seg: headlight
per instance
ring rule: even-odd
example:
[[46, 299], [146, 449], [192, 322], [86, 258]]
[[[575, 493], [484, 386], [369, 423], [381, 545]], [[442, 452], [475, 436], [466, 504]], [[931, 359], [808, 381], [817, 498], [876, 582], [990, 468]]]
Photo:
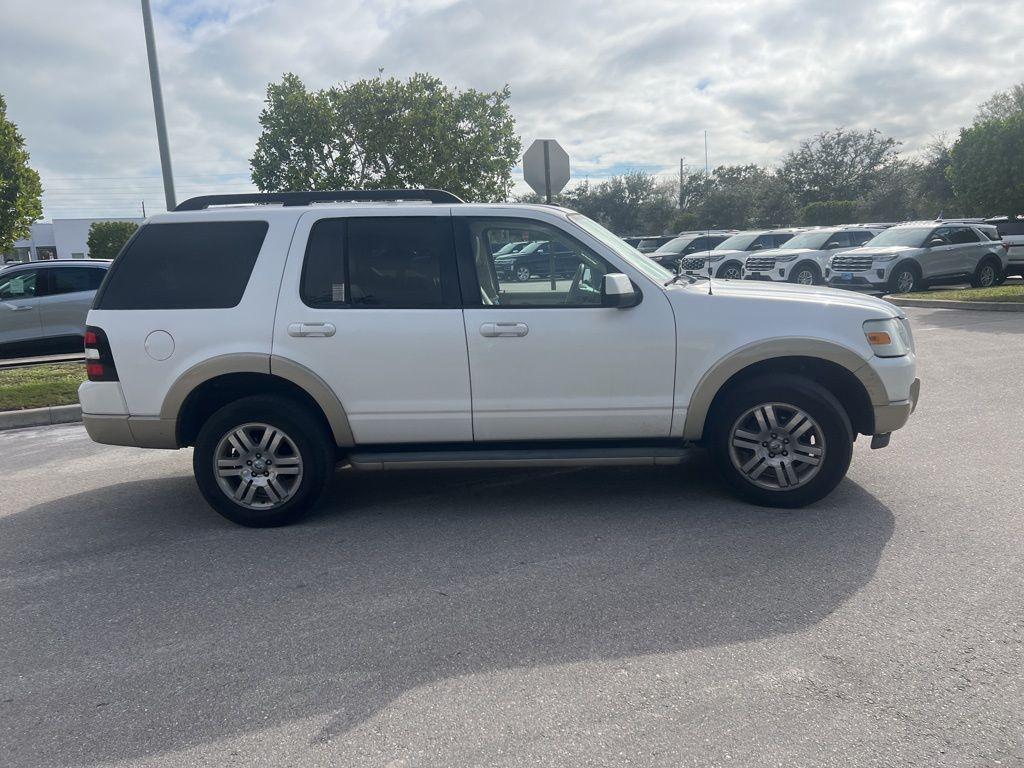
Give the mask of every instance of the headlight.
[[725, 257], [725, 254], [715, 255], [713, 254], [708, 257], [708, 260], [713, 263], [720, 261]]
[[785, 263], [794, 261], [798, 256], [800, 254], [793, 254], [791, 255], [781, 256], [777, 256], [775, 259], [776, 262]]
[[878, 262], [890, 262], [896, 259], [899, 254], [893, 253], [895, 254], [877, 255], [877, 254], [873, 256], [873, 261]]
[[900, 357], [908, 354], [911, 349], [911, 341], [908, 329], [897, 317], [883, 320], [871, 320], [864, 322], [863, 327], [865, 336], [875, 355], [881, 357]]

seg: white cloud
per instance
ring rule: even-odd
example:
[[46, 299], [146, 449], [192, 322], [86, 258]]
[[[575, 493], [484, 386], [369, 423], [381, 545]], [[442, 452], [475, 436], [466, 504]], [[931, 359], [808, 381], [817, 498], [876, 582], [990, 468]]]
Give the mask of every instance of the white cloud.
[[[948, 4], [939, 0], [794, 0], [702, 3], [503, 0], [225, 0], [155, 0], [156, 28], [179, 198], [198, 193], [248, 189], [248, 162], [258, 131], [257, 118], [266, 84], [293, 70], [313, 88], [374, 75], [378, 68], [400, 76], [427, 70], [460, 87], [494, 89], [511, 84], [513, 110], [526, 144], [538, 137], [558, 137], [573, 158], [575, 178], [598, 177], [632, 167], [672, 172], [681, 156], [702, 163], [704, 129], [709, 131], [713, 163], [775, 162], [802, 137], [840, 125], [884, 130], [913, 152], [938, 133], [952, 133], [970, 120], [978, 103], [1022, 76], [1018, 42], [1024, 35], [1024, 15], [1019, 1]], [[2, 0], [0, 88], [44, 179], [46, 215], [116, 215], [163, 207], [139, 3], [120, 0], [72, 1]]]

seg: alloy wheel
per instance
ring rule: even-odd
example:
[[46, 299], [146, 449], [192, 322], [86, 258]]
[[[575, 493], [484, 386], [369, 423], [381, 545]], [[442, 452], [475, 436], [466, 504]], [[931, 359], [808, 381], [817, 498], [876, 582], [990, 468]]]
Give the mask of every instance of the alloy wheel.
[[996, 276], [994, 268], [990, 264], [986, 264], [981, 267], [979, 278], [979, 287], [987, 288], [992, 286], [995, 282]]
[[756, 486], [771, 490], [790, 490], [804, 486], [818, 474], [825, 459], [826, 447], [822, 428], [807, 412], [793, 405], [777, 402], [761, 404], [748, 410], [736, 420], [729, 434], [729, 453], [732, 464], [745, 479]]
[[815, 274], [809, 269], [804, 268], [796, 274], [796, 283], [804, 285], [813, 285], [815, 282]]
[[915, 278], [913, 273], [909, 270], [904, 270], [897, 277], [896, 285], [898, 292], [903, 293], [911, 292], [915, 286]]
[[282, 505], [295, 495], [301, 483], [303, 472], [303, 461], [294, 441], [281, 429], [264, 423], [247, 423], [231, 429], [219, 441], [214, 452], [214, 471], [219, 488], [236, 504], [250, 509], [270, 509]]
[[531, 273], [529, 268], [525, 266], [520, 266], [516, 268], [516, 277], [518, 281], [527, 281], [531, 277]]

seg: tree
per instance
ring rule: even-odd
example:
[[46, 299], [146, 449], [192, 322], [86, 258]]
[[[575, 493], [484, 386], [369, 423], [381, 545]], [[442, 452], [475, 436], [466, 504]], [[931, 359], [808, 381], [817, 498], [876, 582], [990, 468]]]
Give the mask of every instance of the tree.
[[379, 76], [318, 91], [308, 91], [298, 76], [288, 73], [279, 82], [268, 85], [265, 106], [258, 119], [263, 129], [250, 162], [253, 181], [261, 191], [277, 191], [356, 188], [363, 189], [438, 187], [473, 201], [506, 200], [512, 187], [512, 169], [520, 159], [521, 145], [509, 107], [510, 87], [489, 93], [448, 88], [435, 76], [417, 73], [406, 81]]
[[853, 223], [859, 218], [860, 210], [860, 204], [856, 201], [818, 201], [810, 203], [803, 208], [802, 213], [803, 224], [814, 226], [823, 226]]
[[955, 194], [968, 215], [1018, 214], [1024, 210], [1024, 110], [1008, 118], [988, 120], [961, 130], [960, 136], [950, 151], [950, 163], [947, 174]]
[[42, 216], [41, 196], [42, 190], [39, 174], [28, 165], [29, 154], [24, 147], [24, 140], [13, 123], [6, 117], [6, 102], [0, 94], [0, 253], [10, 250], [15, 240], [28, 237], [32, 223]]
[[898, 153], [899, 141], [884, 136], [877, 130], [862, 131], [838, 128], [801, 141], [799, 147], [785, 156], [780, 173], [803, 206], [818, 201], [864, 199], [881, 186], [891, 183], [900, 166]]
[[1004, 91], [996, 92], [987, 100], [980, 105], [974, 121], [976, 125], [983, 122], [1005, 119], [1024, 111], [1024, 83], [1020, 83]]
[[113, 259], [132, 235], [137, 231], [139, 225], [129, 221], [98, 221], [92, 223], [88, 231], [87, 246], [90, 258], [99, 259]]

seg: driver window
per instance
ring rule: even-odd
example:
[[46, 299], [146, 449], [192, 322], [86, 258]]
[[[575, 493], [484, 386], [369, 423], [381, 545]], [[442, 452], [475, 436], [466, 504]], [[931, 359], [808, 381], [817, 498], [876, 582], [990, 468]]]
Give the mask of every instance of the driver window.
[[17, 272], [4, 279], [0, 279], [0, 300], [14, 300], [35, 298], [36, 292], [37, 271], [33, 270], [26, 270]]
[[[486, 306], [550, 306], [583, 307], [601, 305], [604, 274], [616, 271], [607, 262], [588, 248], [557, 228], [549, 225], [524, 219], [470, 219], [469, 224], [474, 260], [481, 293], [481, 303]], [[500, 252], [509, 242], [527, 242], [514, 252]]]

